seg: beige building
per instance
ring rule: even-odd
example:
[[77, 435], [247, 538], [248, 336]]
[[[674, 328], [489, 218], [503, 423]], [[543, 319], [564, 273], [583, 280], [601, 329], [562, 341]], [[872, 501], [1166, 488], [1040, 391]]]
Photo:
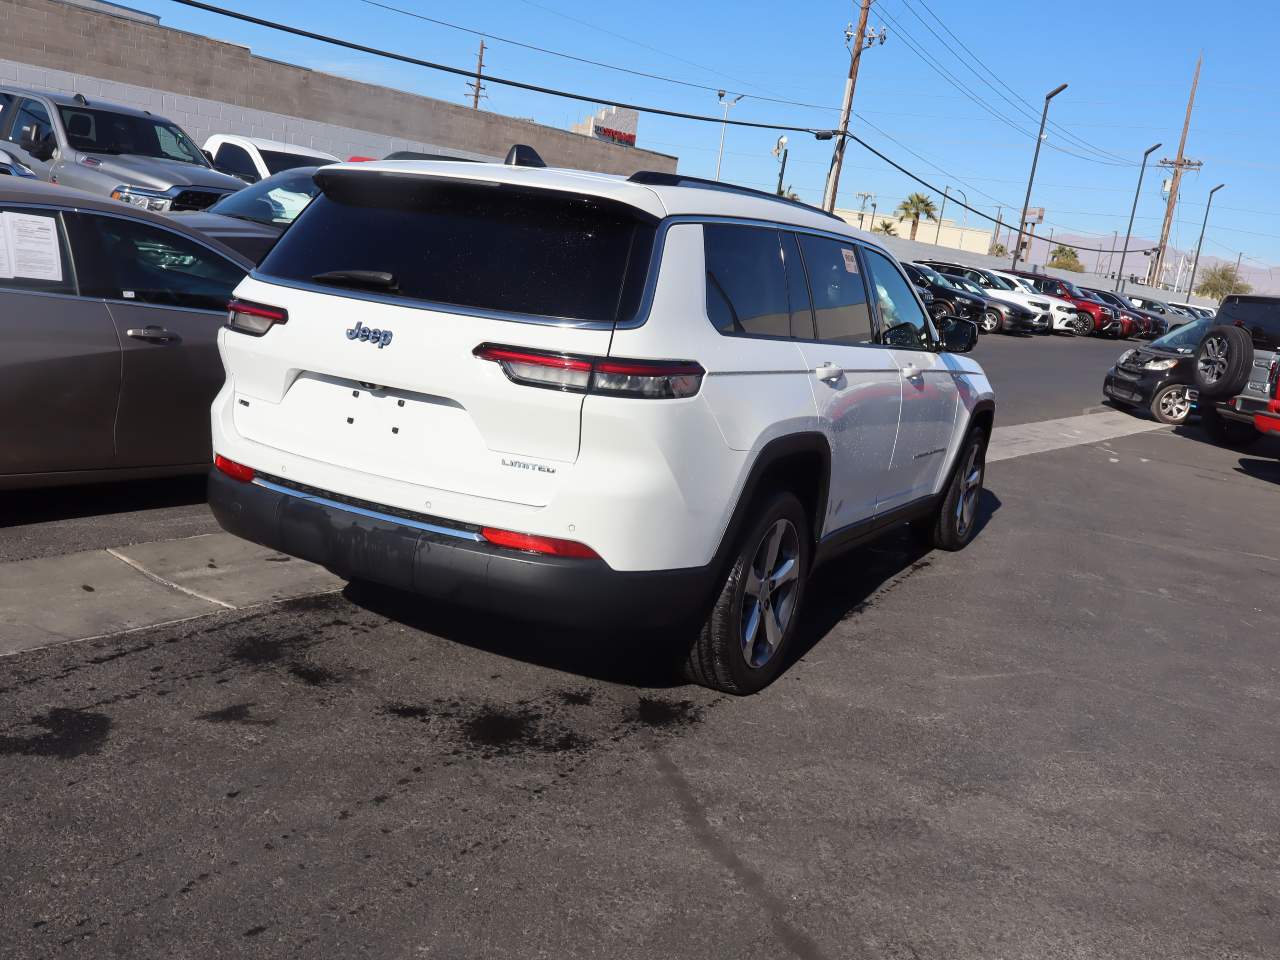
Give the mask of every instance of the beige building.
[[[991, 246], [993, 235], [992, 231], [961, 225], [945, 217], [940, 222], [936, 220], [921, 220], [916, 235], [917, 241], [979, 254], [987, 254]], [[855, 227], [868, 231], [887, 219], [892, 224], [895, 235], [902, 238], [911, 238], [912, 221], [890, 214], [876, 213], [873, 220], [871, 211], [836, 209], [835, 214]]]

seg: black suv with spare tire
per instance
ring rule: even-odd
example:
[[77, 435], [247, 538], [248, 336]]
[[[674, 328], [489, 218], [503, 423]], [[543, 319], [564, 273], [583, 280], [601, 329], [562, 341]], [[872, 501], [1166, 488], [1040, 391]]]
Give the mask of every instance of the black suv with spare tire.
[[1237, 447], [1249, 445], [1262, 436], [1253, 423], [1255, 415], [1265, 412], [1275, 390], [1280, 351], [1280, 297], [1231, 295], [1223, 300], [1215, 317], [1216, 324], [1207, 331], [1197, 350], [1194, 377], [1201, 422], [1210, 439], [1219, 444]]

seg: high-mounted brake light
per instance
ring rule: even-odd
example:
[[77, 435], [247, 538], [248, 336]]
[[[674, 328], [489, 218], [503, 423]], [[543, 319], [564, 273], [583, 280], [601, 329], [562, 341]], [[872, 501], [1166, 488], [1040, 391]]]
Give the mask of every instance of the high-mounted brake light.
[[521, 533], [495, 528], [483, 527], [480, 533], [485, 540], [497, 546], [529, 552], [562, 557], [593, 559], [599, 559], [598, 554], [589, 547], [579, 542], [550, 537]]
[[237, 299], [232, 299], [228, 305], [227, 326], [234, 330], [256, 336], [261, 336], [268, 332], [274, 325], [286, 323], [288, 318], [287, 310], [280, 308]]
[[623, 397], [658, 399], [690, 398], [698, 393], [705, 371], [696, 361], [638, 360], [572, 355], [482, 343], [473, 352], [476, 357], [499, 364], [508, 378], [519, 384], [567, 391]]
[[217, 470], [238, 481], [247, 483], [253, 481], [256, 474], [254, 469], [229, 459], [219, 454], [215, 454], [214, 463]]

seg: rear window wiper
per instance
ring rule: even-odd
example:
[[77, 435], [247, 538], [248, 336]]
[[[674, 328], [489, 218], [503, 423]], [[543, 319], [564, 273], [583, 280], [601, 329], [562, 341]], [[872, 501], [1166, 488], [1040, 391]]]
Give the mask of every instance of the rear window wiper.
[[353, 270], [335, 270], [313, 275], [312, 280], [318, 283], [392, 291], [398, 291], [399, 287], [394, 275], [390, 272], [352, 269]]

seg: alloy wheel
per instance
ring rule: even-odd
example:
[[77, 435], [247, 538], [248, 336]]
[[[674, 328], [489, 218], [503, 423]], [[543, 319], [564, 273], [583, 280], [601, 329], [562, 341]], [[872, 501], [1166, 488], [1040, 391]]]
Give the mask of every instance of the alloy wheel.
[[980, 327], [983, 333], [990, 333], [994, 331], [998, 328], [1000, 321], [997, 310], [991, 309], [984, 312], [980, 323]]
[[1204, 342], [1202, 352], [1197, 362], [1203, 383], [1207, 385], [1216, 384], [1225, 376], [1228, 362], [1228, 349], [1225, 339], [1219, 336], [1207, 338]]
[[958, 535], [962, 538], [966, 536], [976, 517], [977, 506], [981, 491], [985, 466], [980, 443], [971, 444], [961, 471], [961, 490], [956, 506], [956, 528]]
[[1188, 388], [1184, 386], [1179, 386], [1167, 391], [1160, 397], [1158, 406], [1161, 414], [1170, 421], [1177, 422], [1184, 421], [1190, 413], [1191, 405]]
[[741, 652], [749, 668], [761, 668], [770, 661], [778, 649], [796, 609], [797, 588], [799, 583], [800, 548], [798, 531], [790, 520], [781, 517], [768, 529], [758, 544], [747, 572], [742, 604]]

